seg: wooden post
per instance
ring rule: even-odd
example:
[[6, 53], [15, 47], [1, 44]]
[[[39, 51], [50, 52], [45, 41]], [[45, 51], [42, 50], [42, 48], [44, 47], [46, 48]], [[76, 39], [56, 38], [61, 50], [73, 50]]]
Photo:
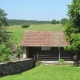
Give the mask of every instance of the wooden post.
[[60, 46], [59, 48], [59, 61], [60, 59]]

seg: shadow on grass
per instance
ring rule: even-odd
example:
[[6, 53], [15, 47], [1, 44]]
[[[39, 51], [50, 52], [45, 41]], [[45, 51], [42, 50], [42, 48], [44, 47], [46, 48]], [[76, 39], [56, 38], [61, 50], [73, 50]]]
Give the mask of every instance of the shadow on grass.
[[9, 33], [14, 33], [12, 32], [6, 32]]
[[70, 67], [80, 67], [80, 65], [76, 66], [78, 65], [73, 65]]
[[70, 67], [80, 67], [80, 63], [75, 63]]

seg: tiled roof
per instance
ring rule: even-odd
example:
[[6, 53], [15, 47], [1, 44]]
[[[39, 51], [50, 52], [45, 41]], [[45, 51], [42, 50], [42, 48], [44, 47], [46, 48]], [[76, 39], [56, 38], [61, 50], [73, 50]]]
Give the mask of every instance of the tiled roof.
[[60, 46], [61, 47], [69, 45], [68, 42], [66, 42], [65, 38], [64, 33], [60, 31], [61, 32], [57, 31], [25, 31], [22, 39], [21, 46], [35, 46], [33, 47], [37, 46], [41, 47], [39, 46], [47, 46], [45, 47], [49, 46], [53, 47], [52, 46], [56, 47]]

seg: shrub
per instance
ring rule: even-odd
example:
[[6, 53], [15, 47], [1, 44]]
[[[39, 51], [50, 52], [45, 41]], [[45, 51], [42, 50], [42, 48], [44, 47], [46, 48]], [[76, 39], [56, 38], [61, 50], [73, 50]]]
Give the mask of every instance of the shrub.
[[5, 44], [1, 44], [0, 47], [0, 62], [2, 62], [9, 61], [9, 57], [11, 53], [12, 53], [10, 48], [8, 48]]
[[35, 64], [35, 66], [40, 66], [41, 64], [41, 62], [40, 61], [36, 61]]
[[59, 62], [64, 62], [64, 59], [59, 59]]
[[22, 57], [22, 51], [23, 53], [22, 48], [23, 47], [18, 46], [17, 49], [17, 55], [18, 53], [19, 57]]
[[24, 24], [23, 23], [22, 28], [28, 28], [30, 26], [28, 24]]

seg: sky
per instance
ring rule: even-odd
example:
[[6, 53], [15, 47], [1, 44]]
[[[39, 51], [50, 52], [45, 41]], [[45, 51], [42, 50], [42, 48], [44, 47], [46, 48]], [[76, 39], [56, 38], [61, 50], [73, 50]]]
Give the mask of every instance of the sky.
[[68, 10], [67, 5], [70, 4], [71, 4], [72, 0], [0, 0], [0, 8], [4, 10], [8, 15], [7, 16], [8, 19], [19, 19], [23, 20], [21, 19], [26, 20], [40, 20], [44, 21], [42, 20], [46, 21], [50, 21], [54, 19], [59, 20], [61, 20], [63, 18], [68, 18], [67, 13]]

